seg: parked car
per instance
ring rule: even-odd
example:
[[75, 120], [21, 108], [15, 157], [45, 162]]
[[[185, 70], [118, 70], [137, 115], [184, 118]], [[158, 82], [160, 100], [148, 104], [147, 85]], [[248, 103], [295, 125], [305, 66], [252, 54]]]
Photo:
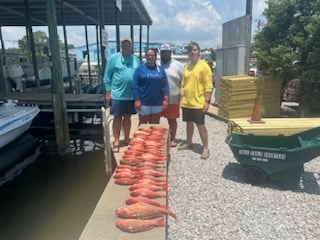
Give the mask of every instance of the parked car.
[[248, 75], [251, 76], [257, 76], [257, 67], [256, 66], [253, 66], [249, 67], [249, 70]]
[[256, 58], [250, 58], [249, 63], [248, 75], [251, 76], [257, 76], [257, 70], [258, 72], [257, 66], [257, 62]]
[[282, 91], [282, 100], [288, 102], [298, 102], [299, 98], [301, 83], [300, 79], [292, 79], [285, 85]]

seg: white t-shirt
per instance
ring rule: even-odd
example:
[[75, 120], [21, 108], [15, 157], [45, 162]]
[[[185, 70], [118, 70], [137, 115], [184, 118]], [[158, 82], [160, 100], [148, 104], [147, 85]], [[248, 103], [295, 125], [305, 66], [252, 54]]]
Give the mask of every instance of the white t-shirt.
[[184, 69], [184, 65], [180, 62], [174, 59], [170, 59], [172, 60], [167, 63], [163, 64], [162, 62], [161, 65], [165, 70], [168, 79], [169, 85], [169, 103], [172, 104], [179, 104], [180, 98], [180, 88], [183, 70]]

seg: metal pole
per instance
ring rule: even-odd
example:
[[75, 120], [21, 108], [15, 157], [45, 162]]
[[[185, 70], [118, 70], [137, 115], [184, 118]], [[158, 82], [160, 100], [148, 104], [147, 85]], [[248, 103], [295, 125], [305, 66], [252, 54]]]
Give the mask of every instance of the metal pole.
[[34, 73], [36, 84], [37, 90], [39, 93], [40, 89], [40, 81], [38, 69], [37, 59], [35, 50], [33, 34], [32, 27], [30, 20], [29, 5], [29, 1], [27, 0], [24, 1], [25, 5], [26, 13], [26, 18], [27, 36], [29, 36], [28, 46], [30, 46], [30, 47], [32, 58]]
[[90, 62], [90, 51], [88, 41], [88, 37], [87, 24], [85, 20], [85, 36], [86, 44], [87, 56], [88, 72], [89, 76], [88, 74], [89, 78], [89, 84], [92, 85], [91, 69]]
[[116, 33], [117, 49], [118, 53], [120, 50], [120, 34], [119, 19], [119, 12], [120, 12], [118, 8], [115, 6], [116, 23]]
[[64, 42], [65, 52], [66, 62], [67, 66], [67, 70], [69, 86], [69, 92], [72, 93], [73, 91], [73, 86], [71, 74], [70, 65], [69, 55], [68, 48], [67, 35], [65, 22], [64, 13], [64, 0], [62, 0], [61, 9], [61, 14], [63, 25]]
[[0, 93], [2, 94], [6, 94], [8, 91], [7, 86], [6, 79], [4, 78], [3, 65], [5, 65], [5, 55], [4, 57], [5, 52], [4, 47], [4, 43], [2, 35], [2, 29], [0, 25], [0, 37], [1, 45], [0, 62]]
[[106, 65], [106, 55], [105, 51], [106, 47], [103, 46], [102, 35], [102, 30], [106, 29], [105, 28], [105, 24], [104, 26], [105, 21], [104, 16], [104, 4], [103, 0], [98, 0], [98, 9], [99, 17], [100, 35], [100, 49], [101, 53], [102, 67], [102, 72], [101, 74], [103, 77]]

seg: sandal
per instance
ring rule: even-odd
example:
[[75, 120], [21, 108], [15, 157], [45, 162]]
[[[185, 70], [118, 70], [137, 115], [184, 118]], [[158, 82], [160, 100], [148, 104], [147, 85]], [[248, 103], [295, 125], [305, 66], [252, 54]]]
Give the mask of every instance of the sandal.
[[174, 141], [171, 141], [170, 147], [171, 146], [172, 147], [176, 147], [177, 145], [178, 144]]
[[119, 145], [114, 145], [113, 143], [112, 149], [113, 153], [118, 153], [119, 151]]
[[209, 150], [203, 150], [203, 153], [201, 155], [201, 159], [205, 159], [205, 160], [209, 158], [210, 154], [209, 155]]

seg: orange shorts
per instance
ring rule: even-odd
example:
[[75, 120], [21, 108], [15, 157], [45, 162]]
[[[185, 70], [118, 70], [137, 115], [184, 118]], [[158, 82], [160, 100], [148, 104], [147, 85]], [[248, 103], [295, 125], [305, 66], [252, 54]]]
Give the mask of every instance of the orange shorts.
[[169, 119], [175, 119], [179, 118], [180, 114], [179, 116], [179, 104], [169, 104], [167, 108], [164, 110], [162, 115], [166, 118]]

